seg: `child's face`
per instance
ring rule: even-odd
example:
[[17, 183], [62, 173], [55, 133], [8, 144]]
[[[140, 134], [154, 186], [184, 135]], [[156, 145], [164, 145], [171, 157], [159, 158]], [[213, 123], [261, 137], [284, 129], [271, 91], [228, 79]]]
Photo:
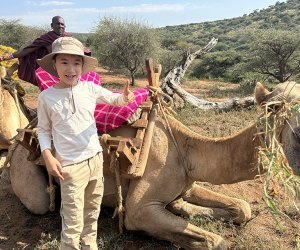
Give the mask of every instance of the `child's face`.
[[83, 58], [77, 55], [63, 54], [58, 54], [56, 57], [55, 61], [55, 65], [57, 73], [60, 78], [60, 82], [67, 87], [76, 84], [77, 81], [81, 75], [83, 64]]

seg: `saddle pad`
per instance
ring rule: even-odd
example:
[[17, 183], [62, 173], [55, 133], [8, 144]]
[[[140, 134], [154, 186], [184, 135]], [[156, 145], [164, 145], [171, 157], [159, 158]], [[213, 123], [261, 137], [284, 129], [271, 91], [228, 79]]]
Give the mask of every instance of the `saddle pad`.
[[[121, 125], [134, 113], [141, 103], [145, 101], [150, 91], [146, 88], [142, 89], [134, 90], [135, 101], [127, 105], [122, 107], [109, 105], [105, 104], [97, 104], [95, 110], [94, 115], [96, 123], [97, 129], [100, 132], [104, 132], [109, 131], [118, 127]], [[38, 85], [41, 91], [42, 91], [55, 84], [59, 81], [59, 78], [52, 75], [43, 70], [40, 66], [35, 72]], [[100, 79], [100, 75], [96, 73], [91, 71], [81, 76], [79, 80], [87, 81], [91, 81], [95, 84], [101, 85]], [[117, 90], [112, 92], [118, 92]]]

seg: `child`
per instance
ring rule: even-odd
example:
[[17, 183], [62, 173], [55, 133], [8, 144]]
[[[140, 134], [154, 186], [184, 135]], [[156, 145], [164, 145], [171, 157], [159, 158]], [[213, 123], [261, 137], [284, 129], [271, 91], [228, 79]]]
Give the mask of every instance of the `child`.
[[[71, 37], [60, 37], [52, 43], [52, 53], [38, 60], [38, 64], [47, 72], [60, 78], [59, 82], [40, 93], [38, 100], [38, 137], [41, 149], [46, 165], [48, 173], [60, 179], [61, 195], [62, 200], [61, 205], [62, 228], [61, 235], [61, 249], [80, 249], [80, 242], [82, 249], [98, 249], [96, 244], [97, 232], [97, 224], [103, 193], [103, 162], [102, 149], [99, 142], [94, 117], [96, 103], [103, 103], [115, 105], [126, 105], [134, 100], [134, 95], [126, 84], [123, 94], [114, 93], [95, 84], [79, 80], [80, 75], [90, 71], [98, 64], [95, 58], [84, 55], [84, 47], [79, 41]], [[56, 153], [54, 158], [51, 152], [51, 141], [52, 139]]]

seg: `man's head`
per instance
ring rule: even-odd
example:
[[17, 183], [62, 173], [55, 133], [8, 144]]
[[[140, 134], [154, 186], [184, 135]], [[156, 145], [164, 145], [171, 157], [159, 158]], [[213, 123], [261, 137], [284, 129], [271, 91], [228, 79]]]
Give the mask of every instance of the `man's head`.
[[65, 24], [64, 19], [60, 16], [55, 16], [52, 18], [51, 27], [56, 34], [60, 36], [63, 36], [65, 32]]

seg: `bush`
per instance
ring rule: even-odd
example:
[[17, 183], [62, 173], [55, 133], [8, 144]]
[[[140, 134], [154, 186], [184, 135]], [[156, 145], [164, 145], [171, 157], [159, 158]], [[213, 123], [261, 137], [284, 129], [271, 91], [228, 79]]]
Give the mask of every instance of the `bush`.
[[7, 21], [7, 20], [0, 19], [0, 45], [8, 46], [13, 48], [17, 50], [25, 46], [30, 44], [33, 40], [41, 35], [46, 32], [46, 29], [41, 27], [31, 27], [25, 26], [20, 24], [20, 20], [16, 19], [16, 20]]

